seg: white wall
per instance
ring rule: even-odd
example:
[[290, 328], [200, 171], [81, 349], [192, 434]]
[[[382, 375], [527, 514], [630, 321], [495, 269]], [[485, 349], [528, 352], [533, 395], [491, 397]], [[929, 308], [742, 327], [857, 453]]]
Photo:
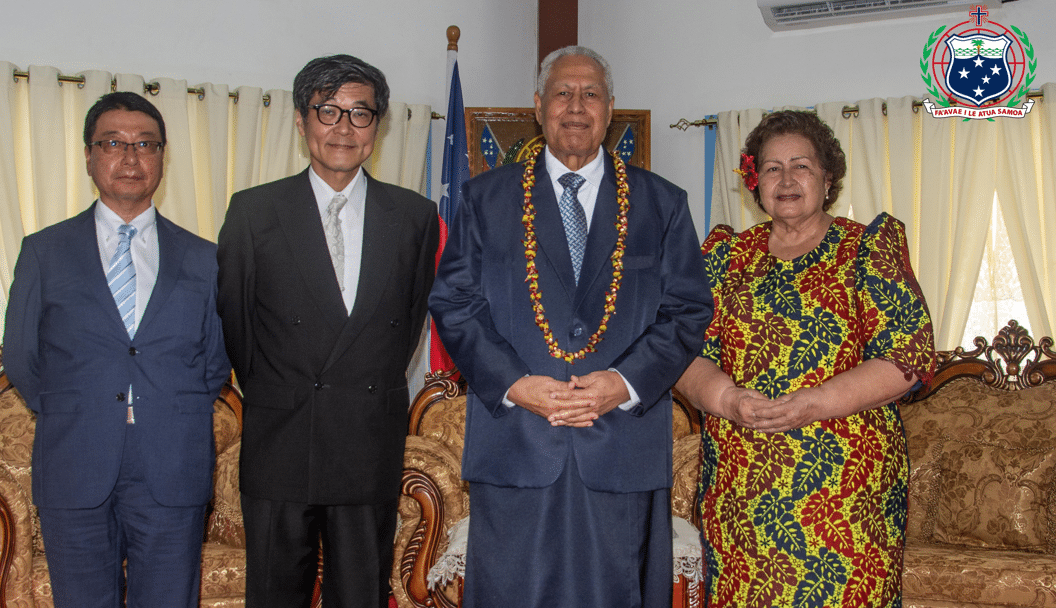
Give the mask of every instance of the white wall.
[[[693, 120], [725, 110], [778, 107], [788, 105], [812, 106], [818, 102], [925, 95], [918, 62], [930, 34], [941, 25], [953, 25], [967, 19], [967, 12], [883, 21], [856, 26], [838, 26], [798, 32], [774, 33], [765, 26], [755, 0], [664, 0], [652, 3], [635, 0], [580, 0], [579, 41], [603, 54], [614, 68], [616, 107], [652, 110], [652, 169], [687, 190], [698, 233], [704, 236], [704, 128], [692, 128], [685, 132], [668, 127], [682, 117]], [[991, 10], [990, 17], [1005, 26], [1015, 25], [1026, 32], [1037, 53], [1036, 86], [1056, 80], [1056, 0], [1019, 0]]]

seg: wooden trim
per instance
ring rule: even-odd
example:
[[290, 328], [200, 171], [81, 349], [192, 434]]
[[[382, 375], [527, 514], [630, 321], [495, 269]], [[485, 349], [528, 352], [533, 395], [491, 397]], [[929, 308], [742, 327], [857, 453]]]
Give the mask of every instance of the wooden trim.
[[912, 403], [925, 399], [950, 382], [959, 378], [971, 377], [992, 388], [1013, 391], [1039, 386], [1056, 379], [1056, 353], [1052, 349], [1054, 343], [1051, 337], [1043, 337], [1035, 343], [1026, 330], [1014, 320], [1010, 320], [990, 344], [981, 336], [974, 339], [975, 349], [966, 352], [961, 346], [951, 351], [937, 351], [939, 365], [930, 384], [911, 393], [903, 402]]
[[429, 590], [427, 578], [430, 568], [436, 561], [438, 548], [443, 535], [444, 507], [443, 498], [439, 489], [428, 473], [414, 469], [404, 469], [401, 495], [410, 497], [418, 503], [421, 517], [399, 562], [400, 576], [408, 597], [416, 608], [456, 608], [438, 588], [434, 593]]

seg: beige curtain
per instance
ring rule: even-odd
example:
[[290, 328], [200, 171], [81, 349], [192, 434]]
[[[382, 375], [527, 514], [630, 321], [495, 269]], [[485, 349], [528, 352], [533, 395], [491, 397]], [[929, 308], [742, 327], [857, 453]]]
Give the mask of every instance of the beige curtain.
[[[161, 214], [204, 238], [215, 240], [233, 192], [293, 174], [307, 166], [308, 157], [295, 126], [292, 93], [284, 90], [268, 90], [269, 104], [265, 105], [261, 88], [240, 87], [231, 99], [227, 85], [197, 84], [192, 87], [204, 90], [201, 95], [188, 94], [187, 81], [162, 78], [150, 81], [157, 85], [155, 92], [147, 95], [165, 117], [168, 142], [165, 157], [164, 177], [154, 200]], [[0, 61], [0, 330], [2, 325], [14, 265], [23, 236], [81, 212], [98, 196], [85, 170], [82, 132], [86, 110], [115, 83], [116, 90], [144, 93], [143, 76], [91, 71], [81, 73], [85, 84], [59, 82], [57, 68], [31, 66], [28, 79], [14, 79], [15, 65]], [[389, 116], [382, 122], [371, 162], [370, 172], [379, 179], [424, 193], [426, 152], [431, 111], [428, 106], [392, 102]]]
[[[868, 223], [878, 212], [887, 211], [906, 224], [912, 262], [935, 323], [937, 347], [945, 350], [959, 345], [967, 322], [986, 241], [996, 191], [1001, 202], [1035, 335], [1051, 335], [1056, 282], [1056, 252], [1042, 238], [1056, 227], [1056, 193], [1052, 179], [1056, 139], [1050, 126], [1056, 117], [1056, 104], [1039, 103], [1027, 119], [972, 120], [936, 119], [913, 107], [912, 97], [817, 104], [818, 115], [834, 129], [848, 158], [848, 170], [843, 192], [832, 212]], [[739, 153], [748, 132], [762, 119], [758, 109], [719, 114], [711, 224], [728, 223], [739, 231], [766, 219], [732, 170], [739, 165]], [[844, 115], [845, 106], [858, 106], [857, 115]]]
[[1034, 337], [1051, 336], [1056, 323], [1056, 245], [1048, 243], [1048, 237], [1056, 233], [1056, 100], [1056, 84], [1050, 83], [1042, 87], [1043, 99], [1035, 104], [1032, 112], [1020, 120], [996, 120], [996, 190], [1032, 330]]

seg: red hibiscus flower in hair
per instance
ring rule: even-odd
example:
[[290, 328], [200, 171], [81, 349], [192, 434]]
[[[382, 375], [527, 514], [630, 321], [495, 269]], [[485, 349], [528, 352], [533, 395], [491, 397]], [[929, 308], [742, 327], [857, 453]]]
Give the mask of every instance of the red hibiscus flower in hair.
[[758, 176], [753, 157], [742, 152], [741, 157], [740, 169], [734, 169], [734, 172], [742, 176], [745, 186], [750, 190], [754, 191], [758, 184]]

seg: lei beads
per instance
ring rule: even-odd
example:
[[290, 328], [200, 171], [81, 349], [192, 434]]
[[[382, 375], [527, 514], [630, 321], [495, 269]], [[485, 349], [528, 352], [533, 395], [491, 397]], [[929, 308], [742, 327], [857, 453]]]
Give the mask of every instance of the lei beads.
[[616, 299], [622, 282], [623, 258], [628, 230], [629, 192], [625, 164], [616, 151], [612, 153], [617, 181], [617, 193], [618, 211], [615, 224], [618, 233], [616, 246], [610, 257], [613, 269], [612, 280], [605, 298], [604, 313], [597, 329], [590, 337], [585, 347], [575, 352], [566, 351], [560, 348], [550, 328], [542, 301], [542, 293], [539, 287], [539, 276], [535, 260], [538, 246], [534, 224], [535, 208], [531, 201], [533, 188], [535, 184], [534, 166], [543, 147], [540, 147], [527, 158], [522, 181], [524, 196], [522, 223], [525, 228], [524, 244], [528, 286], [536, 324], [542, 332], [551, 356], [573, 364], [576, 359], [583, 359], [588, 353], [595, 352], [597, 345], [608, 328], [608, 323], [615, 310]]

